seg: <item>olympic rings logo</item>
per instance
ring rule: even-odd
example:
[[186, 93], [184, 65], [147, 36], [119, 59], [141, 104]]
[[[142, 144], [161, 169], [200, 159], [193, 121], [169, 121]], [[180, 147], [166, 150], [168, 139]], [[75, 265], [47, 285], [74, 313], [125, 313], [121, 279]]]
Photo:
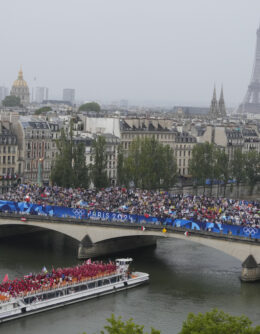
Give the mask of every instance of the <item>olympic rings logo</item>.
[[80, 216], [84, 215], [85, 211], [82, 209], [73, 209], [73, 212], [75, 216]]
[[257, 228], [249, 227], [244, 227], [243, 230], [244, 233], [248, 235], [254, 235], [258, 233], [258, 229]]

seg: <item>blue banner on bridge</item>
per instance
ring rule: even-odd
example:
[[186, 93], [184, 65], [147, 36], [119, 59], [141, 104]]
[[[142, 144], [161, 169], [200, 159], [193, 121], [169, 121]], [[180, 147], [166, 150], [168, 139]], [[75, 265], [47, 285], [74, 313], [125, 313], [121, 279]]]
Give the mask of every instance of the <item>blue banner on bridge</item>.
[[260, 239], [260, 229], [256, 228], [257, 227], [232, 225], [219, 223], [207, 222], [199, 222], [190, 220], [165, 218], [167, 219], [158, 218], [147, 215], [135, 215], [124, 213], [107, 212], [94, 210], [88, 210], [81, 208], [70, 208], [64, 207], [39, 205], [26, 202], [17, 202], [0, 200], [0, 212], [26, 214], [31, 215], [48, 216], [62, 218], [87, 219], [106, 221], [115, 221], [135, 223], [161, 224], [167, 226], [180, 227], [193, 230], [211, 231], [217, 233], [226, 234], [230, 234], [238, 236], [250, 237]]

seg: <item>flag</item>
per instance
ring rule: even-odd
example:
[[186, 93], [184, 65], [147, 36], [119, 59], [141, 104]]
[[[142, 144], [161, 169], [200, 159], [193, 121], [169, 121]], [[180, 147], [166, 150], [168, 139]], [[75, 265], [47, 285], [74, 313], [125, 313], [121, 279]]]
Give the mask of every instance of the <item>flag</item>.
[[46, 267], [44, 266], [42, 269], [43, 274], [44, 273], [47, 273], [48, 271]]
[[187, 230], [186, 232], [185, 230], [184, 235], [187, 236], [189, 235]]
[[142, 231], [145, 231], [145, 227], [143, 225], [141, 228]]
[[86, 262], [86, 264], [91, 264], [91, 259], [88, 259]]
[[164, 233], [168, 232], [167, 231], [166, 228], [163, 228], [162, 231]]
[[8, 274], [5, 274], [3, 281], [4, 284], [6, 282], [9, 281], [9, 279]]

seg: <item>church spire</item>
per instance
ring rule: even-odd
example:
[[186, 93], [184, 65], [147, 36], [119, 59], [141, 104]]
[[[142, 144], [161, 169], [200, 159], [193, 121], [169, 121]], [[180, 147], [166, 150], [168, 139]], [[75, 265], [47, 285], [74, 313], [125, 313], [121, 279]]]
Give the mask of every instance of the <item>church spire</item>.
[[214, 83], [213, 99], [214, 100], [216, 100], [216, 87]]
[[225, 117], [226, 115], [226, 111], [224, 97], [223, 89], [223, 85], [222, 84], [221, 90], [219, 102], [219, 114], [221, 117]]
[[213, 96], [211, 101], [210, 112], [210, 117], [212, 118], [216, 118], [218, 115], [218, 103], [216, 93], [216, 87], [214, 84]]

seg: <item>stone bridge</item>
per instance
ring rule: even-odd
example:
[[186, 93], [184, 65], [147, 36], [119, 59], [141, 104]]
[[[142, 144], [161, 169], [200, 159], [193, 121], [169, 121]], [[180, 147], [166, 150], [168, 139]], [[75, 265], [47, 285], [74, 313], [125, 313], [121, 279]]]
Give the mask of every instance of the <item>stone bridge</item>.
[[22, 221], [20, 215], [11, 215], [2, 213], [0, 217], [0, 237], [27, 232], [26, 231], [30, 232], [41, 229], [45, 229], [55, 231], [71, 237], [79, 242], [78, 257], [83, 258], [94, 257], [118, 252], [155, 244], [158, 238], [175, 238], [197, 243], [216, 249], [234, 257], [242, 262], [251, 254], [259, 264], [260, 260], [260, 240], [256, 239], [221, 234], [210, 232], [192, 230], [188, 232], [188, 236], [183, 235], [186, 230], [181, 228], [171, 227], [166, 227], [166, 231], [163, 232], [163, 226], [146, 224], [143, 232], [140, 224], [127, 223], [86, 220], [86, 221], [71, 219], [45, 217], [35, 216], [26, 216], [26, 221]]

